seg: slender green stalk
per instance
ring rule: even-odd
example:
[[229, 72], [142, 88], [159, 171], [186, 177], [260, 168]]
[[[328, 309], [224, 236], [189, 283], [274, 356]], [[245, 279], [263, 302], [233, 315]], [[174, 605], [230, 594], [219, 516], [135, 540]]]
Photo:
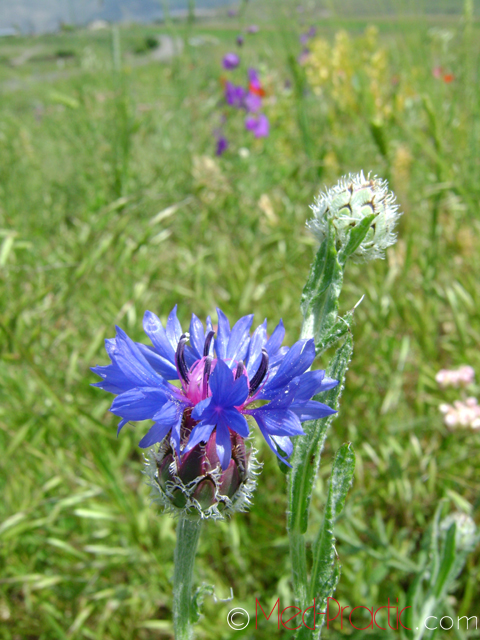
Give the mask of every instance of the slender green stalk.
[[175, 640], [189, 640], [193, 639], [192, 622], [192, 593], [193, 571], [197, 547], [201, 529], [201, 521], [191, 520], [182, 517], [177, 524], [177, 537], [174, 558], [173, 614]]
[[295, 603], [303, 609], [305, 609], [306, 605], [308, 585], [307, 570], [305, 536], [296, 529], [289, 529], [290, 552], [292, 567], [292, 575]]

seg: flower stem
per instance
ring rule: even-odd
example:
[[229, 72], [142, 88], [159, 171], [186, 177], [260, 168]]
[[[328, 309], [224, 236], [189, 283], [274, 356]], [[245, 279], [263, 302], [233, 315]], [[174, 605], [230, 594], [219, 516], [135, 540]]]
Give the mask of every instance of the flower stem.
[[192, 520], [182, 517], [179, 521], [177, 527], [177, 537], [174, 558], [173, 614], [175, 640], [189, 640], [193, 639], [192, 619], [193, 607], [192, 592], [193, 572], [196, 552], [201, 529], [201, 520]]
[[304, 535], [298, 531], [293, 530], [289, 530], [290, 549], [295, 603], [304, 610], [306, 607], [308, 584], [306, 556], [306, 549]]

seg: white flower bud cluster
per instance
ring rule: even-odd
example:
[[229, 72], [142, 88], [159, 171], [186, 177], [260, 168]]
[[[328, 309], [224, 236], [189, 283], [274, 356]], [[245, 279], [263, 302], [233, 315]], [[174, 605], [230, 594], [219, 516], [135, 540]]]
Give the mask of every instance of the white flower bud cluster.
[[477, 541], [476, 531], [477, 531], [476, 525], [473, 519], [467, 514], [460, 512], [454, 512], [442, 520], [440, 524], [440, 531], [445, 534], [454, 522], [456, 525], [456, 549], [461, 550], [470, 551], [476, 545]]
[[475, 374], [474, 370], [471, 366], [465, 365], [455, 370], [441, 369], [436, 375], [435, 379], [439, 386], [443, 388], [450, 386], [458, 388], [459, 387], [466, 387], [473, 383], [475, 378]]
[[386, 248], [396, 243], [396, 234], [394, 230], [400, 214], [394, 194], [388, 190], [388, 184], [386, 180], [382, 180], [375, 176], [366, 176], [362, 172], [343, 177], [335, 186], [320, 194], [311, 207], [313, 214], [313, 218], [307, 222], [307, 227], [321, 244], [327, 235], [328, 224], [332, 224], [336, 230], [337, 250], [341, 249], [348, 241], [350, 231], [367, 216], [375, 215], [367, 235], [351, 257], [354, 261], [359, 262], [384, 257]]
[[478, 403], [476, 398], [471, 397], [463, 401], [458, 400], [453, 403], [453, 405], [446, 404], [441, 404], [439, 408], [444, 417], [444, 423], [447, 427], [452, 428], [461, 427], [470, 428], [474, 430], [480, 430], [480, 406]]

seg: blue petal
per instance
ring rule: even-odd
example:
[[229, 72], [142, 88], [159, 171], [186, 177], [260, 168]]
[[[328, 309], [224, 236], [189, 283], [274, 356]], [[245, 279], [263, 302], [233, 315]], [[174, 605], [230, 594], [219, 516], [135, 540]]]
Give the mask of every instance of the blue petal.
[[119, 424], [117, 430], [117, 438], [120, 432], [124, 425], [125, 426], [129, 421], [126, 419], [122, 419]]
[[268, 445], [278, 458], [285, 464], [290, 467], [292, 467], [285, 458], [282, 458], [275, 445], [275, 443], [272, 438], [269, 434], [263, 421], [261, 415], [258, 419], [256, 418], [257, 423], [261, 431], [264, 438]]
[[105, 348], [111, 360], [112, 360], [112, 356], [115, 352], [116, 346], [116, 342], [115, 338], [111, 338], [113, 339], [105, 339]]
[[266, 342], [267, 319], [265, 319], [263, 323], [257, 327], [252, 336], [249, 345], [248, 352], [245, 363], [250, 380], [254, 376], [258, 369], [260, 362], [261, 362], [262, 350]]
[[295, 343], [284, 358], [276, 374], [271, 378], [269, 378], [265, 386], [259, 396], [259, 398], [270, 398], [272, 394], [278, 392], [278, 389], [287, 385], [294, 378], [304, 373], [311, 365], [315, 357], [315, 348], [313, 339], [308, 340], [301, 340]]
[[212, 321], [210, 316], [207, 316], [206, 323], [206, 331], [207, 333], [211, 331], [213, 331], [213, 326]]
[[210, 389], [216, 406], [225, 406], [224, 404], [234, 383], [234, 377], [232, 372], [223, 360], [217, 360], [214, 370], [210, 377], [209, 382]]
[[209, 416], [213, 415], [214, 405], [211, 407], [213, 398], [209, 397], [199, 402], [194, 408], [192, 412], [192, 419], [196, 421], [205, 421]]
[[172, 449], [174, 449], [178, 457], [180, 457], [180, 428], [175, 428], [177, 429], [172, 429], [170, 437], [170, 442]]
[[310, 371], [303, 374], [298, 378], [299, 382], [298, 390], [296, 391], [295, 398], [296, 402], [309, 400], [318, 393], [326, 391], [335, 387], [338, 383], [338, 381], [330, 378], [325, 378], [325, 371], [321, 370], [316, 370], [314, 371]]
[[149, 311], [146, 311], [143, 320], [143, 327], [145, 332], [152, 342], [155, 349], [159, 355], [167, 360], [175, 369], [175, 349], [170, 342], [159, 318], [153, 313]]
[[121, 328], [116, 327], [117, 331], [115, 352], [113, 355], [114, 363], [120, 368], [127, 378], [131, 379], [138, 386], [145, 386], [150, 387], [167, 385], [166, 381], [154, 371], [142, 354], [140, 350]]
[[253, 416], [259, 426], [262, 425], [264, 431], [266, 431], [271, 435], [287, 436], [304, 435], [298, 416], [289, 409], [277, 409], [268, 409], [269, 405], [256, 409], [247, 411], [247, 413]]
[[230, 434], [228, 428], [222, 425], [218, 425], [216, 431], [216, 448], [217, 454], [219, 458], [222, 470], [226, 470], [230, 462], [231, 456], [231, 443]]
[[250, 330], [253, 320], [253, 314], [239, 319], [231, 330], [227, 350], [227, 363], [230, 368], [233, 369], [238, 361], [243, 361], [246, 356], [250, 340]]
[[162, 406], [170, 400], [164, 389], [142, 387], [144, 388], [136, 388], [118, 395], [114, 400], [109, 411], [125, 419], [139, 421], [152, 418], [159, 411]]
[[274, 441], [289, 458], [293, 451], [293, 444], [289, 436], [271, 436]]
[[295, 394], [295, 401], [308, 401], [321, 389], [323, 380], [326, 372], [322, 370], [316, 370], [304, 373], [296, 379], [297, 385], [298, 385]]
[[188, 348], [192, 353], [195, 357], [196, 360], [203, 358], [203, 353], [205, 342], [205, 334], [202, 322], [199, 319], [195, 314], [192, 314], [189, 330], [190, 338], [190, 344]]
[[224, 399], [221, 406], [226, 408], [229, 407], [234, 407], [241, 406], [247, 398], [249, 393], [249, 388], [246, 376], [242, 375], [239, 379], [235, 380], [229, 389], [224, 389]]
[[230, 327], [229, 322], [227, 318], [223, 312], [217, 307], [218, 323], [217, 338], [215, 341], [215, 349], [217, 354], [217, 358], [225, 359], [227, 354], [227, 349], [230, 336]]
[[265, 347], [269, 355], [270, 359], [275, 355], [281, 346], [285, 335], [285, 331], [282, 319], [280, 319], [279, 323], [265, 345]]
[[301, 422], [308, 420], [314, 420], [326, 417], [333, 414], [337, 413], [337, 411], [322, 403], [313, 400], [306, 402], [295, 402], [288, 408], [297, 415]]
[[110, 365], [92, 367], [91, 371], [103, 378], [103, 381], [91, 384], [93, 386], [98, 387], [108, 392], [115, 394], [119, 394], [135, 387], [135, 383], [131, 379], [127, 378], [118, 366], [114, 364]]
[[189, 438], [188, 442], [183, 451], [182, 454], [183, 455], [192, 449], [201, 442], [208, 442], [211, 433], [215, 427], [215, 425], [206, 423], [198, 423], [193, 429]]
[[338, 385], [339, 381], [328, 377], [324, 377], [321, 387], [316, 393], [317, 393], [329, 390], [333, 388]]
[[269, 353], [269, 371], [275, 371], [279, 366], [289, 351], [289, 347], [285, 346], [286, 347], [282, 347], [271, 357]]
[[167, 424], [161, 423], [156, 422], [150, 429], [147, 433], [140, 441], [138, 446], [141, 448], [145, 448], [150, 447], [157, 443], [160, 443], [167, 435], [171, 428], [171, 426]]
[[171, 344], [174, 351], [176, 351], [180, 338], [183, 332], [180, 323], [177, 318], [176, 311], [177, 313], [177, 305], [175, 305], [168, 317], [166, 327], [166, 333], [167, 337]]
[[172, 429], [179, 429], [185, 408], [185, 403], [174, 401], [169, 401], [163, 405], [163, 407], [153, 416], [153, 420], [159, 423], [168, 425]]
[[147, 361], [155, 371], [167, 380], [173, 380], [178, 379], [178, 373], [175, 366], [166, 359], [154, 351], [153, 348], [141, 343], [135, 343]]
[[249, 429], [248, 424], [245, 418], [238, 410], [234, 409], [224, 409], [219, 415], [219, 420], [216, 427], [220, 424], [226, 428], [230, 428], [243, 438], [247, 438], [249, 434]]

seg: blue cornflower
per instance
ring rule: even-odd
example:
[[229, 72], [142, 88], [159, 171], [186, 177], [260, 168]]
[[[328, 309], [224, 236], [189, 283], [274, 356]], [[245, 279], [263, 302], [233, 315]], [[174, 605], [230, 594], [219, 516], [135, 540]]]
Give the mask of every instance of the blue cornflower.
[[[207, 317], [206, 332], [200, 320], [193, 313], [188, 333], [184, 333], [177, 318], [175, 306], [168, 317], [165, 329], [156, 315], [149, 311], [145, 313], [143, 327], [153, 346], [148, 346], [132, 341], [118, 326], [116, 337], [106, 341], [106, 349], [112, 364], [91, 369], [104, 380], [93, 385], [117, 395], [111, 406], [111, 412], [122, 418], [117, 434], [128, 421], [152, 419], [154, 424], [138, 445], [144, 449], [169, 438], [170, 445], [180, 459], [202, 443], [206, 443], [215, 435], [217, 456], [224, 471], [229, 465], [232, 454], [232, 442], [250, 435], [246, 416], [252, 416], [270, 447], [279, 458], [288, 465], [281, 452], [289, 457], [293, 450], [291, 437], [304, 434], [300, 422], [326, 417], [336, 412], [332, 408], [311, 399], [314, 395], [338, 385], [338, 381], [325, 377], [324, 370], [308, 371], [315, 357], [314, 340], [299, 340], [291, 348], [281, 347], [286, 332], [281, 320], [268, 339], [266, 319], [250, 336], [253, 315], [242, 317], [231, 329], [227, 316], [218, 308], [218, 326], [216, 338], [211, 319]], [[179, 381], [181, 386], [176, 386], [170, 381]]]

